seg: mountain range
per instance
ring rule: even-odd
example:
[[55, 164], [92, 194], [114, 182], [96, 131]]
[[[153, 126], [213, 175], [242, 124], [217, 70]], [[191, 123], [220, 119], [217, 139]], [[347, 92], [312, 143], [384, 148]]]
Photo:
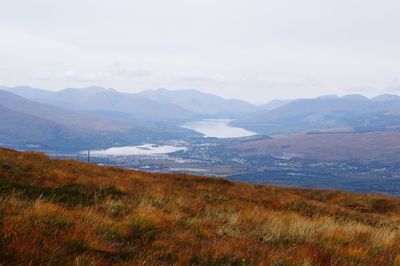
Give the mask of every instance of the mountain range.
[[25, 86], [17, 87], [0, 87], [0, 90], [5, 90], [34, 101], [72, 110], [96, 113], [109, 116], [115, 118], [123, 118], [133, 120], [180, 122], [205, 116], [220, 117], [229, 117], [257, 111], [258, 107], [249, 103], [240, 100], [230, 99], [226, 99], [210, 94], [203, 93], [196, 90], [188, 90], [170, 91], [165, 89], [149, 90], [138, 93], [127, 93], [119, 92], [113, 89], [109, 89], [93, 86], [85, 88], [69, 88], [54, 92]]
[[156, 90], [148, 90], [135, 94], [135, 96], [163, 103], [170, 103], [175, 104], [192, 112], [200, 115], [227, 116], [233, 116], [245, 113], [249, 113], [257, 111], [258, 107], [242, 100], [232, 99], [225, 99], [212, 94], [208, 94], [195, 90], [182, 90], [172, 91], [161, 88]]
[[95, 113], [89, 113], [55, 106], [33, 101], [9, 92], [0, 90], [0, 142], [4, 145], [10, 145], [16, 147], [36, 146], [42, 149], [61, 150], [65, 151], [72, 150], [80, 150], [88, 148], [98, 148], [139, 143], [141, 143], [147, 140], [184, 138], [186, 136], [192, 134], [187, 130], [171, 125], [152, 122], [115, 119]]
[[348, 95], [341, 97], [329, 95], [311, 99], [276, 100], [264, 105], [257, 106], [240, 100], [228, 99], [194, 90], [186, 90], [170, 91], [165, 89], [149, 90], [137, 93], [125, 93], [101, 87], [69, 88], [59, 91], [51, 91], [23, 86], [16, 87], [0, 87], [0, 144], [18, 147], [37, 146], [43, 149], [58, 150], [80, 150], [88, 148], [101, 148], [175, 139], [181, 140], [202, 136], [194, 131], [180, 127], [184, 122], [206, 118], [233, 118], [231, 125], [241, 127], [262, 134], [270, 135], [299, 133], [342, 132], [398, 131], [400, 127], [400, 96], [385, 94], [370, 99], [360, 95]]
[[171, 91], [164, 89], [146, 91], [139, 93], [125, 93], [110, 89], [92, 86], [85, 88], [67, 88], [60, 91], [51, 91], [25, 86], [0, 87], [0, 143], [14, 147], [37, 147], [41, 149], [72, 151], [90, 148], [105, 148], [113, 146], [129, 145], [160, 140], [179, 139], [200, 135], [191, 130], [180, 128], [181, 124], [187, 121], [208, 117], [228, 117], [248, 113], [259, 109], [255, 106], [240, 100], [230, 100], [193, 90]]
[[395, 95], [381, 95], [370, 99], [360, 95], [347, 95], [342, 97], [332, 96], [328, 96], [311, 99], [298, 99], [285, 104], [271, 110], [263, 110], [250, 114], [246, 114], [231, 123], [235, 125], [260, 133], [271, 134], [303, 133], [306, 132], [314, 132], [336, 130], [340, 130], [360, 132], [371, 131], [396, 130], [400, 129], [400, 97]]

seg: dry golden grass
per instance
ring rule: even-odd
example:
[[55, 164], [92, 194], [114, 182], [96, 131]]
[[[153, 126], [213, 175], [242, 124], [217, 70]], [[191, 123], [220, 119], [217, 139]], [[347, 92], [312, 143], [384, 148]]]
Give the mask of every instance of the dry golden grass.
[[326, 265], [400, 265], [400, 201], [395, 198], [379, 195], [360, 195], [342, 192], [283, 188], [229, 182], [225, 180], [183, 175], [152, 174], [63, 160], [52, 160], [41, 154], [0, 149], [0, 265]]

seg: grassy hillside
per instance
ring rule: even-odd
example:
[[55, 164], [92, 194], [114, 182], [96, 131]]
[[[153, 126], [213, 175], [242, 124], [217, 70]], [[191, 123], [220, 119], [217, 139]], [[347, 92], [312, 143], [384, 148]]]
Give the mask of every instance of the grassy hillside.
[[376, 195], [359, 195], [338, 192], [281, 188], [228, 182], [224, 180], [182, 175], [150, 174], [71, 161], [51, 160], [44, 155], [0, 149], [0, 265], [162, 265], [400, 265], [400, 200], [391, 197]]

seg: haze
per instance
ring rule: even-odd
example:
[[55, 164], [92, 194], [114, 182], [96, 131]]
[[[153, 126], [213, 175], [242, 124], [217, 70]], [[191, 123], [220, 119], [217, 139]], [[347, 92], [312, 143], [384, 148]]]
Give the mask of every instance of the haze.
[[264, 0], [241, 1], [225, 0], [213, 1], [209, 0], [131, 1], [77, 0], [63, 1], [41, 0], [1, 0], [0, 5], [0, 83], [7, 86], [26, 85], [56, 90], [68, 87], [79, 87], [94, 85], [116, 88], [123, 91], [132, 92], [163, 87], [170, 89], [196, 89], [230, 98], [238, 98], [258, 103], [277, 98], [315, 97], [319, 95], [359, 93], [369, 96], [385, 93], [397, 93], [400, 88], [400, 15], [400, 2], [395, 0], [269, 1]]

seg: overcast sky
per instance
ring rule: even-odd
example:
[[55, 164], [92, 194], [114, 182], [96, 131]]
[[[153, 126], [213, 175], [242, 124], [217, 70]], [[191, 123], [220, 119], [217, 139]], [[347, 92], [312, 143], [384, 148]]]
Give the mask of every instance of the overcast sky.
[[163, 87], [170, 89], [197, 89], [230, 98], [234, 97], [260, 103], [276, 98], [310, 97], [327, 94], [339, 94], [360, 93], [371, 96], [381, 93], [400, 93], [400, 0], [394, 0], [209, 0], [0, 0], [0, 85], [12, 86], [21, 84], [55, 90], [67, 87], [81, 87], [91, 85], [99, 85], [132, 92]]

